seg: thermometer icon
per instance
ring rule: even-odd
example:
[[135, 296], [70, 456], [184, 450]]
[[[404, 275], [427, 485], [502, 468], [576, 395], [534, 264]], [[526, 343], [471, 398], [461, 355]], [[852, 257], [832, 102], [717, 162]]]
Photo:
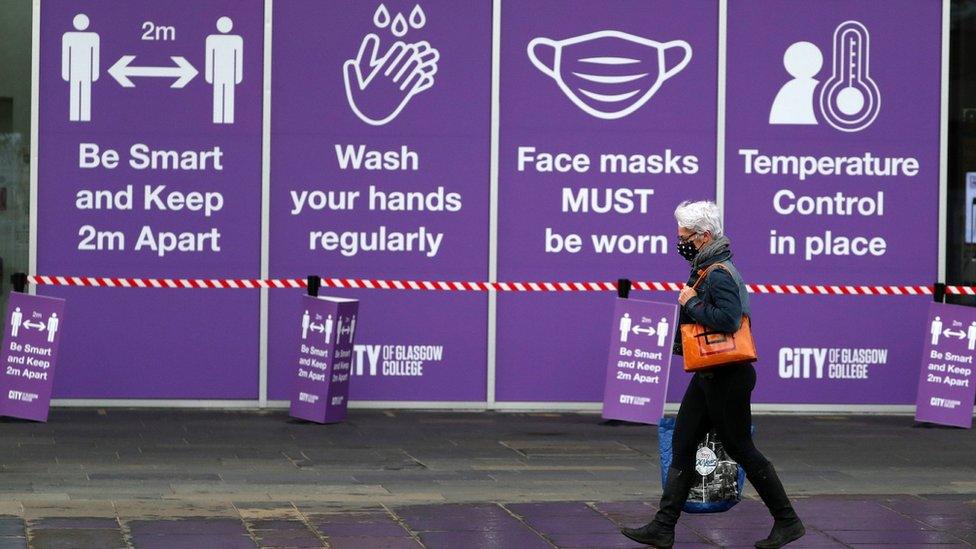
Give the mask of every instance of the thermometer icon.
[[856, 21], [847, 21], [840, 24], [834, 32], [832, 74], [821, 90], [820, 103], [821, 111], [830, 125], [839, 130], [847, 132], [861, 131], [872, 123], [879, 113], [881, 98], [877, 85], [871, 78], [869, 72], [869, 33], [864, 25]]

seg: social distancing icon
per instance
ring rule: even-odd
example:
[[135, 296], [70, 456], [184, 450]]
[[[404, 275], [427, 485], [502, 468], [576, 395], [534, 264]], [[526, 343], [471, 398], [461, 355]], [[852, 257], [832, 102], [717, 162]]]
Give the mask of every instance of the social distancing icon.
[[[62, 79], [69, 83], [69, 120], [75, 122], [90, 122], [92, 115], [92, 85], [100, 77], [101, 38], [99, 33], [88, 31], [91, 22], [87, 14], [79, 13], [72, 19], [73, 31], [65, 32], [62, 37]], [[232, 34], [233, 22], [230, 17], [222, 16], [216, 22], [217, 33], [207, 36], [205, 40], [205, 81], [213, 86], [213, 124], [233, 124], [235, 109], [235, 89], [243, 80], [243, 36]], [[106, 71], [123, 88], [138, 88], [133, 78], [164, 78], [173, 80], [170, 88], [184, 89], [198, 74], [197, 68], [183, 56], [171, 56], [172, 66], [147, 66], [135, 65], [138, 56], [127, 54], [122, 56]]]
[[20, 337], [23, 331], [28, 331], [46, 332], [46, 338], [49, 343], [53, 342], [60, 326], [60, 320], [56, 313], [52, 313], [45, 321], [42, 314], [34, 312], [31, 319], [25, 319], [25, 315], [20, 307], [15, 307], [10, 319], [10, 333], [11, 337], [16, 338]]
[[669, 333], [669, 322], [663, 316], [655, 326], [636, 324], [629, 313], [625, 313], [619, 320], [618, 327], [620, 334], [620, 343], [626, 343], [630, 341], [631, 335], [651, 337], [656, 336], [656, 340], [657, 346], [661, 347], [665, 346], [666, 340]]
[[305, 310], [302, 316], [301, 326], [302, 330], [302, 340], [308, 340], [312, 335], [317, 333], [321, 335], [324, 344], [328, 345], [332, 343], [332, 337], [335, 327], [335, 321], [332, 315], [328, 314], [324, 319], [318, 319], [319, 323], [313, 320], [308, 310]]
[[931, 345], [938, 345], [943, 338], [962, 340], [966, 340], [968, 350], [976, 350], [976, 322], [972, 322], [969, 326], [964, 328], [957, 323], [955, 329], [946, 327], [940, 316], [936, 316], [930, 324]]

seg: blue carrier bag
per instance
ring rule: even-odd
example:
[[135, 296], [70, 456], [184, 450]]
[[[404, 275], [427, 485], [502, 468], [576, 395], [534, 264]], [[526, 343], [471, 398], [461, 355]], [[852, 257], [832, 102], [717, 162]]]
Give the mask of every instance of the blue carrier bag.
[[[715, 513], [727, 511], [740, 501], [745, 479], [744, 469], [730, 458], [715, 433], [711, 431], [699, 445], [696, 457], [695, 475], [697, 482], [693, 484], [683, 510], [688, 513]], [[667, 474], [672, 461], [672, 442], [675, 425], [675, 418], [662, 418], [658, 427], [661, 464], [662, 487], [667, 481]]]

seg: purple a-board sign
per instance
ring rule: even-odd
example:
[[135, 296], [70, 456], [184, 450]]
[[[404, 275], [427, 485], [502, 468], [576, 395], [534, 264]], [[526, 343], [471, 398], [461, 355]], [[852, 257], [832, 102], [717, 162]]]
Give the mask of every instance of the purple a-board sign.
[[59, 344], [63, 330], [65, 301], [61, 299], [29, 295], [15, 292], [10, 295], [5, 320], [6, 328], [0, 359], [0, 415], [45, 422], [48, 417]]
[[976, 353], [976, 310], [970, 307], [931, 303], [926, 326], [924, 350], [918, 382], [916, 405], [916, 421], [968, 428], [972, 426], [974, 403], [976, 399], [976, 376], [974, 372], [974, 357]]
[[[503, 5], [501, 42], [498, 270], [500, 280], [562, 281], [615, 280], [622, 277], [644, 280], [685, 280], [687, 264], [673, 252], [676, 229], [672, 212], [681, 200], [714, 198], [716, 142], [718, 1], [632, 0], [609, 2], [593, 0], [528, 0]], [[605, 360], [605, 333], [593, 329], [594, 319], [609, 318], [612, 306], [604, 294], [558, 293], [503, 294], [498, 297], [497, 366], [497, 400], [502, 401], [600, 401]]]
[[[302, 277], [312, 273], [327, 277], [427, 280], [485, 280], [488, 272], [488, 233], [492, 3], [488, 0], [376, 1], [292, 0], [274, 3], [273, 32], [270, 274], [275, 277]], [[355, 350], [351, 399], [378, 401], [485, 401], [487, 386], [487, 296], [478, 292], [425, 292], [367, 290], [334, 292], [371, 305]], [[269, 398], [290, 398], [294, 370], [290, 358], [293, 314], [297, 295], [270, 295]]]
[[[40, 275], [183, 278], [258, 278], [260, 274], [263, 19], [264, 3], [260, 0], [175, 0], [171, 1], [45, 0], [40, 9], [38, 220], [37, 268]], [[55, 396], [63, 398], [103, 398], [255, 399], [258, 395], [259, 296], [257, 292], [67, 288], [44, 288], [42, 292], [71, 299], [75, 329], [65, 334]]]
[[343, 298], [303, 296], [299, 324], [294, 390], [291, 399], [290, 416], [320, 423], [334, 423], [343, 421], [346, 417], [356, 329], [358, 319], [358, 300]]
[[602, 413], [603, 418], [650, 424], [657, 424], [663, 416], [669, 378], [674, 332], [677, 328], [678, 305], [630, 299], [617, 299], [614, 307]]
[[[726, 230], [732, 239], [736, 262], [747, 281], [757, 283], [845, 285], [927, 285], [936, 280], [939, 167], [941, 1], [895, 0], [884, 2], [755, 0], [729, 3], [725, 199]], [[755, 295], [751, 304], [760, 358], [755, 402], [773, 403], [910, 405], [914, 400], [918, 350], [916, 328], [924, 319], [929, 298], [898, 296], [799, 296]]]

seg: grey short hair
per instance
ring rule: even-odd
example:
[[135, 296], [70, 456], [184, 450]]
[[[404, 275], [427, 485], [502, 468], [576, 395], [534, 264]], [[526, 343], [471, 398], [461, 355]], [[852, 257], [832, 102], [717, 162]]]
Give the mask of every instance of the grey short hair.
[[715, 238], [723, 235], [723, 225], [721, 215], [718, 206], [712, 201], [698, 201], [694, 202], [684, 201], [675, 208], [674, 215], [680, 227], [699, 233], [710, 232]]

